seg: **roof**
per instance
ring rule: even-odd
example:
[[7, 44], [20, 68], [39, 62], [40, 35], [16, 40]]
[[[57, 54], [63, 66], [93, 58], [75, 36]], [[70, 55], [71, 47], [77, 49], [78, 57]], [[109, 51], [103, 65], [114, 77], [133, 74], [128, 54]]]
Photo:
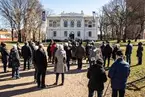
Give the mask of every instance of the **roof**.
[[0, 35], [10, 35], [11, 33], [7, 31], [0, 31]]

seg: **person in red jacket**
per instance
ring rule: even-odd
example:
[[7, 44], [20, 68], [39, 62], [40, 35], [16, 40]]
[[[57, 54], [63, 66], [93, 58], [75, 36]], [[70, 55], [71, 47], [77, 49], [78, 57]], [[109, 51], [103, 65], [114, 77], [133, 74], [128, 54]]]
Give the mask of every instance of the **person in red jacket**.
[[53, 44], [52, 42], [52, 45], [50, 49], [51, 53], [53, 57], [52, 61], [52, 65], [54, 62], [55, 57], [54, 59], [55, 56], [54, 52], [55, 52], [56, 45], [55, 41]]

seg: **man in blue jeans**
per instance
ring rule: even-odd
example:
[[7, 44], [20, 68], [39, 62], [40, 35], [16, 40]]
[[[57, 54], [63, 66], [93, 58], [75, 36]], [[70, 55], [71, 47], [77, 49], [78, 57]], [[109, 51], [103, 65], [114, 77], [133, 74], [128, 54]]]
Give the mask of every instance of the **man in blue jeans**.
[[126, 61], [131, 65], [131, 59], [132, 49], [133, 47], [130, 40], [128, 40], [128, 45], [126, 47], [126, 52], [125, 53], [126, 57]]
[[119, 93], [119, 97], [124, 97], [125, 93], [126, 83], [127, 83], [127, 79], [130, 73], [130, 65], [126, 62], [125, 62], [123, 58], [123, 54], [121, 50], [118, 50], [117, 53], [117, 60], [114, 62], [109, 71], [108, 77], [111, 79], [112, 95], [112, 97], [118, 97], [118, 93]]

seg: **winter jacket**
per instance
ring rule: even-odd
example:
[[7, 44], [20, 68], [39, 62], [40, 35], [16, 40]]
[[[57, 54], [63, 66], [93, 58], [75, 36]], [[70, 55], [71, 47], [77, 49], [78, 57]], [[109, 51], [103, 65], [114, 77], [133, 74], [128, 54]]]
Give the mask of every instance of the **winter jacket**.
[[126, 47], [126, 50], [125, 55], [131, 55], [132, 54], [132, 50], [133, 48], [132, 44], [128, 44]]
[[1, 47], [1, 51], [2, 59], [2, 63], [7, 64], [8, 60], [9, 54], [6, 48], [5, 47]]
[[143, 55], [143, 46], [138, 46], [137, 53], [137, 57], [142, 57]]
[[10, 52], [9, 61], [9, 65], [10, 63], [12, 68], [17, 67], [21, 66], [20, 65], [20, 58], [18, 50], [17, 50], [13, 48], [12, 48]]
[[104, 52], [105, 48], [105, 45], [103, 45], [105, 44], [101, 45], [100, 49], [101, 47], [102, 56], [105, 56], [105, 50]]
[[127, 79], [130, 73], [130, 68], [129, 64], [122, 59], [123, 58], [118, 58], [113, 64], [110, 69], [109, 72], [108, 76], [111, 80], [111, 85], [112, 89], [125, 89], [126, 87]]
[[92, 65], [88, 70], [87, 76], [89, 80], [88, 87], [89, 88], [93, 89], [94, 90], [102, 91], [104, 88], [104, 82], [108, 81], [107, 80], [106, 74], [103, 66], [103, 59], [98, 59], [95, 65]]
[[81, 58], [85, 57], [85, 49], [83, 45], [79, 45], [76, 49], [76, 54], [75, 52], [76, 58], [83, 59]]
[[104, 54], [106, 57], [111, 56], [112, 52], [112, 48], [109, 44], [105, 46], [104, 50]]
[[30, 47], [25, 45], [25, 46], [22, 47], [22, 54], [23, 58], [28, 59], [26, 58], [31, 58], [33, 54], [33, 53]]
[[67, 70], [66, 59], [66, 52], [67, 51], [63, 50], [58, 49], [55, 54], [55, 57], [57, 61], [55, 65], [55, 70], [53, 70], [57, 73], [65, 73], [68, 69]]
[[40, 71], [46, 71], [47, 65], [47, 57], [45, 51], [43, 50], [38, 49], [35, 54], [36, 61], [35, 59], [37, 69]]

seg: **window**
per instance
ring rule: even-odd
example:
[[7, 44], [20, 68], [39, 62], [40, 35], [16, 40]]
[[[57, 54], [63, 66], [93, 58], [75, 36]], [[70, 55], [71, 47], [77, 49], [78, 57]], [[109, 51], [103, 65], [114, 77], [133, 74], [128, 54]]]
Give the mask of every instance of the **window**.
[[64, 31], [64, 37], [67, 37], [68, 35], [67, 31]]
[[88, 27], [87, 23], [86, 25], [85, 23], [85, 27]]
[[95, 27], [95, 24], [93, 24], [93, 27]]
[[71, 27], [74, 27], [74, 21], [72, 19], [71, 23]]
[[49, 20], [49, 22], [52, 22], [52, 20]]
[[53, 23], [53, 27], [56, 27], [57, 26], [57, 22], [55, 20]]
[[57, 36], [57, 32], [55, 31], [53, 31], [53, 37], [56, 37]]
[[64, 27], [68, 27], [68, 23], [65, 19], [64, 23]]
[[77, 37], [78, 37], [82, 36], [80, 35], [80, 31], [77, 32]]
[[49, 27], [52, 27], [52, 24], [50, 22]]
[[88, 26], [89, 27], [91, 28], [92, 27], [92, 23], [93, 22], [89, 21]]
[[88, 33], [89, 38], [90, 37], [92, 37], [92, 32], [90, 30]]
[[81, 21], [77, 21], [77, 27], [81, 27]]

